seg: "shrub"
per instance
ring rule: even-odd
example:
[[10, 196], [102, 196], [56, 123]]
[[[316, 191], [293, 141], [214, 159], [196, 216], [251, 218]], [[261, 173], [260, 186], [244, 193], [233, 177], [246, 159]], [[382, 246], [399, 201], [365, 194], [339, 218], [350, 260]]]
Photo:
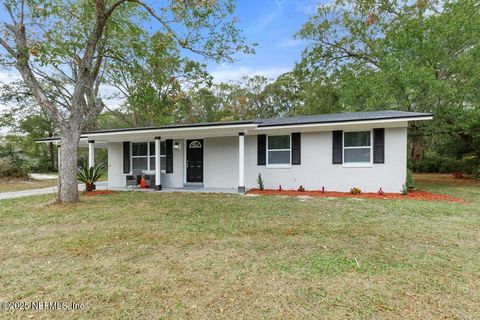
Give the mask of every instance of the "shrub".
[[0, 160], [0, 177], [21, 178], [28, 178], [28, 174], [30, 171], [30, 165], [25, 161], [14, 161], [9, 157], [2, 157]]
[[458, 172], [469, 175], [473, 175], [477, 169], [480, 164], [480, 158], [476, 155], [469, 154], [465, 155], [461, 158], [453, 158], [450, 156], [442, 155], [435, 153], [426, 153], [422, 160], [417, 163], [413, 163], [410, 159], [409, 162], [409, 167], [418, 172], [452, 173], [454, 172]]
[[259, 173], [257, 178], [257, 182], [259, 190], [264, 190], [264, 182], [260, 173]]
[[354, 195], [355, 195], [361, 194], [361, 189], [356, 187], [354, 187], [350, 189], [350, 193]]
[[42, 157], [33, 162], [32, 167], [32, 171], [35, 172], [51, 172], [56, 170], [55, 166], [51, 163], [50, 159], [49, 159], [45, 157]]
[[93, 167], [89, 168], [85, 165], [77, 171], [77, 179], [86, 184], [86, 191], [89, 192], [93, 191], [95, 188], [95, 183], [103, 174], [107, 172], [109, 166], [105, 163], [99, 163]]
[[417, 188], [417, 186], [412, 173], [409, 169], [407, 169], [407, 173], [405, 186], [407, 190], [407, 192], [410, 191], [415, 191]]
[[305, 189], [303, 185], [300, 185], [298, 189], [299, 192], [305, 192]]
[[407, 195], [408, 193], [408, 189], [406, 185], [407, 184], [403, 184], [402, 186], [401, 193], [403, 195]]
[[476, 179], [480, 179], [480, 165], [474, 172], [472, 175], [472, 178]]

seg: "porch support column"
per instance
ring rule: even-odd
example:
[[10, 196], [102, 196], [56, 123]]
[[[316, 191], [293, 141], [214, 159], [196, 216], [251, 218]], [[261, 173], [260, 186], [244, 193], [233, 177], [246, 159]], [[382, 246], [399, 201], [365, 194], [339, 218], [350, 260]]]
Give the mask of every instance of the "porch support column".
[[239, 135], [239, 172], [238, 187], [238, 191], [239, 193], [243, 193], [245, 192], [244, 171], [244, 132], [240, 132]]
[[57, 191], [57, 195], [59, 198], [61, 191], [61, 175], [60, 168], [61, 150], [61, 146], [60, 142], [58, 142], [57, 155], [57, 166], [58, 178]]
[[95, 162], [94, 157], [95, 156], [94, 151], [94, 145], [95, 141], [93, 140], [89, 140], [88, 143], [88, 148], [89, 152], [88, 159], [88, 164], [89, 168], [93, 167], [95, 166]]
[[160, 153], [160, 145], [161, 137], [155, 137], [155, 186], [156, 190], [162, 190], [161, 177], [161, 167], [160, 158], [161, 160]]

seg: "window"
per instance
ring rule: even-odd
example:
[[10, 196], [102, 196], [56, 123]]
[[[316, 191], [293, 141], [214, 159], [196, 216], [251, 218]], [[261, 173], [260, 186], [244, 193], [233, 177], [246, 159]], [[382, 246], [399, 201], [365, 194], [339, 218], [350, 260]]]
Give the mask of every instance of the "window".
[[[132, 170], [137, 169], [149, 171], [155, 170], [155, 143], [151, 142], [147, 143], [132, 143]], [[160, 141], [160, 152], [161, 170], [165, 171], [166, 167], [166, 163], [165, 159], [166, 155], [165, 141]]]
[[344, 132], [344, 163], [357, 164], [370, 164], [372, 151], [371, 150], [371, 131], [360, 131], [356, 132]]
[[291, 163], [291, 140], [290, 135], [276, 135], [274, 136], [268, 136], [267, 147], [267, 164], [273, 166], [289, 166]]

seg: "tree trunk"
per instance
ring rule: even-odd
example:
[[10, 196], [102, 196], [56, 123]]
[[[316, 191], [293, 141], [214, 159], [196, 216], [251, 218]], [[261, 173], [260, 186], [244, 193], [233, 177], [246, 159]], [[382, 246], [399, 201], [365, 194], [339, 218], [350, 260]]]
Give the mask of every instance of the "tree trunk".
[[59, 169], [59, 193], [58, 198], [61, 203], [73, 203], [79, 201], [77, 175], [77, 162], [80, 133], [73, 130], [66, 130], [61, 133], [61, 147], [60, 158], [58, 163]]

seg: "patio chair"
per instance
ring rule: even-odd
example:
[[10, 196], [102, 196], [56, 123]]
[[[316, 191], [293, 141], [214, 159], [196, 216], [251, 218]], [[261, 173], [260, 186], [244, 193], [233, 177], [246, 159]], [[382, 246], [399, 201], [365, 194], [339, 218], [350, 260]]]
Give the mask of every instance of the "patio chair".
[[155, 175], [147, 174], [145, 175], [144, 176], [145, 182], [148, 187], [150, 188], [154, 188], [155, 186]]
[[132, 173], [132, 175], [127, 175], [126, 178], [126, 187], [127, 187], [131, 186], [136, 187], [140, 184], [140, 180], [142, 175], [142, 170], [140, 169], [134, 169]]

